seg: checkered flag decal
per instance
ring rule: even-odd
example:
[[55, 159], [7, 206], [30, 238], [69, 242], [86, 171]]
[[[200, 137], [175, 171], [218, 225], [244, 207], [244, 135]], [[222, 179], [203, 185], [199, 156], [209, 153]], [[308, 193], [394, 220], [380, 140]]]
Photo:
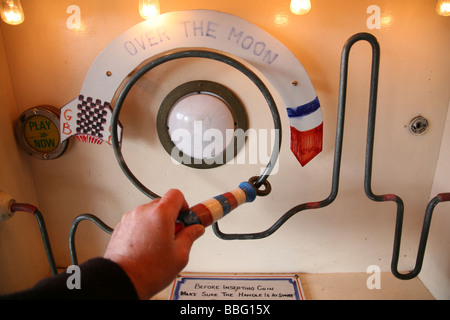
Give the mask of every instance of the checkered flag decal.
[[[109, 102], [89, 97], [85, 98], [85, 95], [80, 94], [80, 95], [62, 108], [61, 111], [62, 116], [60, 120], [60, 126], [61, 140], [63, 141], [71, 136], [75, 135], [79, 141], [95, 144], [102, 144], [104, 140], [111, 145], [111, 122], [113, 110]], [[122, 127], [118, 121], [117, 126], [118, 140], [120, 145], [122, 137]]]
[[104, 127], [107, 122], [107, 116], [110, 109], [110, 104], [107, 102], [102, 103], [102, 101], [98, 99], [95, 100], [91, 97], [87, 97], [85, 100], [83, 95], [80, 95], [78, 99], [80, 101], [77, 107], [78, 111], [77, 116], [77, 126], [76, 130], [77, 134], [85, 134], [94, 136], [103, 139], [104, 136], [102, 132], [106, 129]]

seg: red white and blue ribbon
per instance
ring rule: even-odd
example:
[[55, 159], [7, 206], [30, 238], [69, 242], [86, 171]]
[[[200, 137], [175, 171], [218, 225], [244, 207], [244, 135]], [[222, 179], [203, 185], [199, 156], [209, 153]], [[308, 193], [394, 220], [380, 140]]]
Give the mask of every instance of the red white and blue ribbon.
[[323, 120], [318, 97], [312, 101], [304, 105], [293, 108], [287, 108], [290, 126], [291, 136], [291, 141], [290, 148], [293, 153], [302, 166], [304, 166], [319, 153], [322, 151], [323, 125]]

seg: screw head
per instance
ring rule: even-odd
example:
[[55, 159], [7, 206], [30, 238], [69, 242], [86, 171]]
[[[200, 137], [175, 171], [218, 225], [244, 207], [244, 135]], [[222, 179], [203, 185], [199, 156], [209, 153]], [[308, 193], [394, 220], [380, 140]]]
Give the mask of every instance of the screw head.
[[417, 135], [421, 135], [425, 133], [429, 125], [428, 120], [425, 118], [421, 116], [417, 116], [410, 121], [409, 125], [409, 129], [412, 134]]

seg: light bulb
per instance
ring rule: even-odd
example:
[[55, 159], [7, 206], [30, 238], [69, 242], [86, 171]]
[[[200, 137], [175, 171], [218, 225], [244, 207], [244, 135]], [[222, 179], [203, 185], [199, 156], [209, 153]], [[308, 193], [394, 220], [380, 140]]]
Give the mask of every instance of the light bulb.
[[439, 15], [446, 16], [450, 16], [450, 0], [439, 0], [436, 7], [436, 10]]
[[24, 15], [20, 0], [1, 0], [1, 17], [3, 21], [9, 24], [13, 25], [17, 25], [23, 22], [24, 20]]
[[291, 0], [290, 8], [291, 12], [298, 15], [302, 15], [305, 14], [309, 12], [311, 8], [311, 4], [310, 0]]
[[139, 0], [139, 11], [142, 18], [146, 19], [150, 19], [155, 18], [160, 15], [160, 5], [158, 0]]

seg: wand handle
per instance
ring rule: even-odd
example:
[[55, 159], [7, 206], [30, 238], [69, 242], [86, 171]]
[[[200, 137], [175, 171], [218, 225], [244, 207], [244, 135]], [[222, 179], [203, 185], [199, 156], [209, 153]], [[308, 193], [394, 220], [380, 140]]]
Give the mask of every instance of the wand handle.
[[196, 224], [201, 224], [205, 227], [209, 226], [223, 217], [242, 204], [254, 201], [257, 195], [255, 187], [250, 182], [242, 182], [239, 187], [231, 191], [209, 199], [190, 208], [179, 215], [177, 220], [175, 233], [176, 233], [185, 227]]

